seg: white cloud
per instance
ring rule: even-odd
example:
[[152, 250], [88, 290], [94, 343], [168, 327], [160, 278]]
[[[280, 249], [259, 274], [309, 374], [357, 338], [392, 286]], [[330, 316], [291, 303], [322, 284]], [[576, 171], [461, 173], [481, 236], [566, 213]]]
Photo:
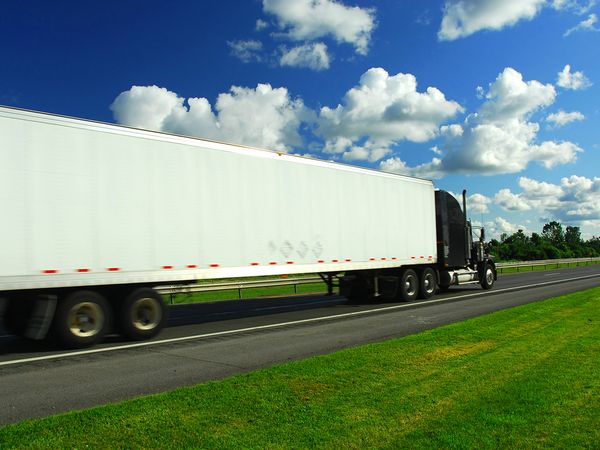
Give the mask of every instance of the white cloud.
[[263, 0], [263, 12], [276, 16], [279, 28], [283, 31], [281, 35], [296, 41], [312, 41], [329, 35], [339, 43], [347, 43], [353, 45], [359, 54], [367, 54], [372, 32], [375, 27], [375, 13], [374, 9], [347, 6], [336, 0]]
[[546, 0], [447, 0], [444, 9], [444, 14], [438, 36], [439, 40], [453, 40], [470, 35], [478, 31], [486, 29], [497, 30], [513, 25], [522, 19], [532, 20], [545, 5]]
[[519, 186], [522, 192], [514, 193], [507, 189], [502, 189], [494, 196], [494, 202], [506, 210], [513, 211], [536, 210], [541, 217], [546, 217], [566, 223], [580, 223], [584, 221], [595, 221], [600, 220], [600, 178], [589, 179], [581, 176], [574, 175], [570, 177], [562, 178], [559, 184], [538, 181], [525, 177], [519, 178]]
[[298, 130], [302, 122], [312, 122], [312, 115], [300, 99], [292, 99], [286, 88], [273, 88], [268, 84], [258, 84], [255, 89], [233, 86], [228, 93], [220, 94], [215, 104], [215, 113], [206, 98], [189, 98], [186, 105], [185, 99], [166, 89], [155, 86], [133, 86], [130, 90], [122, 92], [110, 106], [118, 123], [131, 126], [261, 147], [275, 150], [288, 151], [302, 141]]
[[570, 10], [579, 15], [587, 13], [597, 2], [597, 0], [586, 0], [588, 1], [580, 0], [552, 0], [551, 6], [557, 10]]
[[294, 47], [289, 49], [285, 47], [281, 48], [282, 53], [279, 61], [281, 66], [304, 67], [318, 71], [328, 69], [330, 65], [330, 59], [327, 47], [324, 43], [319, 42], [317, 43], [309, 43]]
[[486, 233], [490, 238], [494, 238], [499, 239], [501, 235], [505, 233], [509, 235], [516, 233], [518, 230], [522, 230], [527, 234], [527, 230], [526, 226], [514, 224], [501, 217], [496, 217], [493, 221], [489, 221], [485, 223]]
[[412, 174], [412, 169], [406, 165], [407, 164], [398, 157], [393, 157], [380, 162], [379, 166], [380, 170], [387, 172], [410, 175]]
[[484, 214], [489, 213], [489, 206], [492, 202], [492, 199], [479, 193], [476, 193], [469, 196], [467, 200], [467, 204], [469, 211], [475, 214]]
[[524, 81], [522, 75], [512, 68], [506, 68], [489, 87], [485, 96], [486, 100], [477, 113], [469, 115], [462, 126], [456, 124], [442, 128], [442, 134], [445, 138], [445, 143], [439, 147], [445, 154], [412, 169], [414, 174], [429, 177], [440, 177], [447, 173], [467, 173], [488, 175], [503, 173], [515, 173], [523, 170], [532, 162], [536, 162], [547, 168], [576, 161], [577, 154], [583, 150], [571, 142], [561, 142], [547, 141], [540, 143], [535, 143], [540, 127], [538, 123], [530, 121], [531, 116], [539, 110], [552, 104], [557, 96], [553, 86], [535, 81]]
[[585, 120], [585, 116], [580, 112], [576, 111], [571, 112], [567, 112], [560, 110], [555, 113], [549, 114], [545, 121], [552, 123], [556, 127], [560, 127], [572, 122]]
[[[482, 30], [500, 30], [506, 27], [514, 25], [522, 20], [532, 20], [543, 8], [550, 7], [556, 10], [569, 11], [579, 15], [587, 12], [596, 4], [596, 0], [581, 1], [575, 0], [445, 0], [444, 13], [438, 36], [439, 40], [453, 40], [467, 36]], [[567, 35], [574, 31], [592, 29], [595, 21], [592, 16], [564, 35]]]
[[458, 103], [446, 100], [444, 94], [436, 88], [430, 87], [424, 92], [418, 92], [416, 79], [413, 75], [400, 73], [391, 77], [383, 68], [371, 68], [361, 76], [360, 83], [348, 91], [337, 108], [323, 107], [320, 112], [317, 133], [326, 139], [325, 152], [342, 154], [351, 150], [355, 159], [360, 153], [357, 147], [362, 147], [362, 155], [369, 155], [366, 159], [375, 160], [375, 154], [382, 155], [392, 145], [403, 140], [418, 142], [428, 141], [437, 135], [440, 124], [462, 110]]
[[530, 205], [523, 199], [518, 195], [514, 194], [508, 189], [504, 188], [499, 191], [494, 197], [494, 202], [498, 205], [505, 210], [512, 211], [523, 211], [531, 209]]
[[238, 40], [236, 41], [228, 41], [227, 43], [231, 50], [231, 54], [241, 60], [242, 62], [247, 63], [255, 61], [258, 62], [262, 61], [262, 51], [263, 47], [262, 42], [255, 40]]
[[110, 107], [113, 112], [115, 120], [119, 123], [134, 127], [156, 130], [161, 130], [165, 119], [174, 109], [180, 107], [184, 99], [179, 97], [175, 93], [156, 86], [133, 86], [130, 90], [122, 92], [114, 101]]
[[598, 20], [596, 14], [590, 14], [587, 19], [582, 21], [574, 27], [567, 30], [564, 34], [565, 38], [566, 37], [575, 32], [583, 32], [587, 31], [596, 32], [600, 30], [594, 26]]
[[588, 78], [580, 71], [576, 71], [571, 74], [571, 66], [567, 64], [562, 71], [558, 73], [557, 81], [557, 85], [565, 89], [578, 90], [584, 89], [591, 86], [592, 84]]
[[267, 28], [268, 28], [269, 24], [265, 21], [261, 19], [257, 19], [255, 26], [255, 30], [257, 31], [261, 31]]

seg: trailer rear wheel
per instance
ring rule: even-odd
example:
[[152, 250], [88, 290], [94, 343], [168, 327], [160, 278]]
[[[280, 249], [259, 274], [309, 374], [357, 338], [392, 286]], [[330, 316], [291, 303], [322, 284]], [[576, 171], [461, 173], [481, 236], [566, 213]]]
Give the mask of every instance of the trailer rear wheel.
[[63, 344], [72, 348], [80, 348], [92, 346], [97, 343], [103, 338], [110, 326], [110, 308], [108, 302], [99, 294], [93, 291], [75, 291], [59, 302], [55, 314], [52, 327], [55, 337]]
[[419, 280], [417, 275], [415, 271], [411, 269], [405, 269], [401, 274], [400, 278], [399, 289], [400, 299], [403, 301], [412, 301], [416, 299], [418, 294], [419, 288]]
[[126, 337], [133, 340], [141, 340], [150, 338], [156, 336], [162, 329], [166, 322], [167, 312], [166, 307], [160, 294], [151, 288], [139, 288], [130, 293], [121, 305], [120, 312], [118, 319], [119, 332]]
[[420, 281], [419, 298], [427, 299], [433, 296], [437, 289], [436, 275], [433, 269], [427, 267], [421, 272]]

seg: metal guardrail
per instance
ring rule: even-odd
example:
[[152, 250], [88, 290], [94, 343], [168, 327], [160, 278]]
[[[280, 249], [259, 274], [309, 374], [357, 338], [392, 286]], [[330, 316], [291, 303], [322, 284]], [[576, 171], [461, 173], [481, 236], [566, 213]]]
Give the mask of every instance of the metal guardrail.
[[499, 273], [503, 273], [503, 269], [516, 268], [518, 273], [522, 267], [523, 268], [531, 267], [531, 271], [535, 266], [544, 266], [544, 269], [551, 267], [558, 267], [564, 264], [568, 265], [573, 264], [577, 266], [590, 263], [600, 262], [600, 257], [589, 257], [587, 258], [576, 258], [558, 259], [540, 260], [528, 261], [512, 262], [498, 263], [497, 266]]
[[[159, 293], [170, 296], [170, 303], [173, 303], [173, 296], [180, 294], [190, 294], [217, 291], [237, 291], [238, 299], [242, 299], [242, 291], [251, 288], [279, 287], [284, 286], [293, 286], [295, 295], [299, 285], [322, 283], [326, 285], [320, 277], [303, 277], [299, 278], [273, 279], [242, 281], [223, 283], [213, 283], [182, 285], [162, 286], [155, 288]], [[524, 268], [533, 268], [539, 266], [544, 266], [544, 269], [555, 266], [557, 268], [564, 264], [570, 265], [573, 264], [577, 266], [596, 262], [600, 263], [600, 257], [591, 257], [587, 258], [578, 258], [511, 262], [498, 263], [497, 268], [499, 273], [503, 273], [503, 269], [517, 269], [517, 272]]]

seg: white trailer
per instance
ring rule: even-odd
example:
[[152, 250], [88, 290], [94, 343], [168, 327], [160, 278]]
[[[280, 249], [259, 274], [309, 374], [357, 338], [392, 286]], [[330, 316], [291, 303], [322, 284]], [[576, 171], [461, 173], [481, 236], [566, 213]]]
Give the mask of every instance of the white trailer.
[[41, 338], [50, 330], [70, 347], [96, 344], [109, 329], [112, 317], [117, 330], [132, 339], [153, 337], [164, 325], [166, 311], [153, 286], [206, 279], [301, 273], [372, 273], [412, 266], [437, 267], [435, 195], [430, 181], [276, 152], [0, 106], [0, 296], [7, 300], [6, 320], [13, 331]]

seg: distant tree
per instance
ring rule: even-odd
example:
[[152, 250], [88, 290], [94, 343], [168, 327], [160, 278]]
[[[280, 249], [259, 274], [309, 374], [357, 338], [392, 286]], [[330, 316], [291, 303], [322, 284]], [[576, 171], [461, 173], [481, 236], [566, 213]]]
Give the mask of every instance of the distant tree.
[[558, 221], [552, 221], [544, 225], [542, 232], [542, 236], [550, 241], [554, 246], [559, 247], [563, 245], [565, 240], [564, 233], [562, 226]]

